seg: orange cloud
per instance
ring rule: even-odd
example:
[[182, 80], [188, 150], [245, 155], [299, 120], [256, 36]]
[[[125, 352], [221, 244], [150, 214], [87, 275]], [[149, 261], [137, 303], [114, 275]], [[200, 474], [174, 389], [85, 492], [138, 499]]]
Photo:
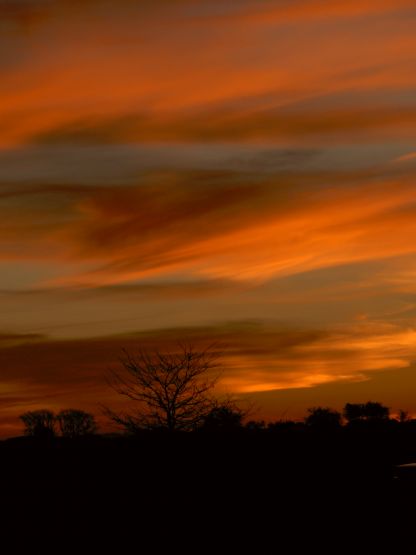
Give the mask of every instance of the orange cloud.
[[406, 368], [413, 362], [416, 354], [415, 342], [416, 333], [414, 329], [404, 329], [380, 323], [374, 324], [359, 324], [355, 328], [343, 329], [318, 336], [310, 341], [295, 343], [287, 350], [278, 347], [278, 340], [274, 349], [269, 345], [267, 351], [261, 338], [258, 343], [263, 346], [258, 352], [250, 353], [249, 349], [227, 359], [233, 371], [225, 376], [222, 385], [235, 392], [250, 393], [273, 390], [314, 387], [321, 384], [342, 381], [359, 381], [369, 379], [369, 373], [380, 370]]
[[271, 3], [266, 2], [262, 4], [258, 3], [256, 7], [253, 6], [240, 14], [233, 14], [229, 16], [238, 20], [243, 20], [250, 24], [267, 23], [272, 24], [303, 20], [326, 19], [356, 17], [398, 11], [408, 8], [414, 8], [414, 3], [410, 0], [401, 0], [397, 1], [389, 0], [382, 0], [376, 3], [371, 0], [335, 0], [330, 3], [320, 0], [302, 0], [292, 2], [288, 4], [276, 7]]
[[416, 199], [412, 175], [383, 176], [383, 168], [379, 177], [376, 172], [344, 172], [292, 174], [254, 176], [228, 171], [152, 172], [143, 177], [143, 182], [135, 186], [77, 187], [47, 187], [9, 193], [0, 200], [1, 225], [0, 254], [2, 259], [54, 263], [62, 265], [52, 278], [43, 280], [55, 286], [102, 286], [175, 273], [187, 274], [193, 279], [206, 279], [256, 282], [334, 266], [415, 254], [413, 235], [415, 217], [413, 209]]
[[263, 108], [240, 110], [232, 109], [227, 106], [216, 108], [206, 107], [188, 115], [187, 113], [173, 113], [142, 115], [133, 114], [117, 118], [102, 118], [96, 117], [72, 121], [60, 127], [50, 129], [32, 138], [37, 143], [56, 144], [75, 143], [86, 144], [112, 144], [119, 143], [195, 141], [270, 141], [279, 142], [283, 139], [334, 136], [343, 142], [347, 142], [350, 136], [359, 134], [362, 138], [380, 140], [380, 133], [385, 137], [402, 136], [411, 136], [416, 122], [416, 109], [412, 107], [379, 106], [342, 107], [328, 111], [322, 98], [322, 107], [314, 110], [263, 109]]
[[143, 185], [133, 187], [79, 188], [69, 189], [53, 188], [27, 191], [24, 198], [22, 192], [3, 198], [0, 249], [3, 259], [60, 259], [88, 265], [94, 271], [74, 279], [73, 283], [110, 283], [179, 270], [196, 275], [236, 279], [265, 279], [275, 276], [292, 274], [316, 268], [414, 253], [411, 230], [414, 226], [413, 206], [416, 194], [411, 178], [402, 176], [400, 180], [375, 178], [373, 185], [357, 175], [349, 185], [330, 186], [332, 178], [338, 183], [349, 177], [334, 173], [323, 178], [327, 184], [311, 189], [304, 185], [308, 180], [311, 185], [320, 176], [287, 176], [256, 179], [246, 185], [236, 173], [207, 172], [171, 173], [150, 174]]
[[[270, 4], [246, 4], [242, 10], [233, 8], [228, 18], [216, 13], [210, 20], [210, 5], [204, 3], [192, 11], [192, 3], [148, 3], [140, 7], [130, 2], [123, 3], [124, 10], [97, 2], [78, 4], [72, 9], [66, 1], [31, 32], [28, 47], [10, 31], [3, 39], [5, 48], [17, 61], [0, 67], [2, 86], [0, 112], [1, 143], [5, 148], [41, 140], [103, 141], [254, 140], [281, 141], [313, 134], [324, 137], [329, 133], [351, 133], [386, 127], [397, 135], [414, 125], [414, 102], [402, 105], [403, 96], [411, 95], [415, 85], [414, 66], [415, 36], [405, 10], [412, 4], [404, 0], [398, 4], [386, 0], [382, 2], [332, 2], [297, 2], [270, 9]], [[369, 91], [374, 95], [360, 105], [328, 107], [327, 96], [342, 91], [352, 98], [360, 91]], [[318, 110], [291, 112], [292, 103], [325, 95]], [[276, 32], [269, 24], [276, 19], [286, 21], [285, 32]], [[345, 20], [345, 15], [374, 14], [374, 19]], [[386, 99], [374, 108], [374, 98], [381, 94]], [[391, 91], [398, 92], [398, 103], [388, 98]], [[246, 20], [257, 24], [248, 26], [240, 16], [246, 11]], [[393, 9], [398, 11], [393, 19], [388, 12]]]
[[203, 178], [194, 175], [196, 185], [192, 185], [192, 174], [182, 181], [175, 176], [172, 185], [157, 186], [108, 189], [90, 197], [78, 207], [83, 217], [58, 235], [59, 241], [64, 242], [78, 260], [96, 261], [95, 271], [68, 280], [62, 279], [56, 283], [90, 285], [132, 280], [175, 271], [185, 271], [191, 275], [242, 280], [262, 280], [337, 265], [415, 253], [412, 230], [415, 225], [413, 206], [416, 199], [416, 193], [411, 180], [387, 181], [376, 179], [373, 184], [359, 181], [349, 187], [320, 187], [312, 191], [299, 187], [290, 189], [275, 182], [259, 182], [255, 187], [216, 182], [214, 178], [203, 185]]
[[412, 160], [416, 159], [416, 152], [412, 152], [405, 154], [397, 158], [396, 161], [400, 162]]

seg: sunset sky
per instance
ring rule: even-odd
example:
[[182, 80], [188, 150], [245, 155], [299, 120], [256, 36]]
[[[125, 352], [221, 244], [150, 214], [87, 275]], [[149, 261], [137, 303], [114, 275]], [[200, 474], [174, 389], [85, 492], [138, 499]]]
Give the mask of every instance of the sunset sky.
[[113, 0], [0, 0], [0, 437], [20, 434], [19, 413], [38, 408], [81, 408], [99, 414], [101, 403], [122, 406], [103, 378], [107, 369], [117, 367], [121, 349], [173, 348], [179, 340], [203, 346], [214, 341], [220, 344], [224, 369], [220, 389], [256, 402], [258, 419], [301, 418], [309, 406], [322, 405], [340, 408], [347, 402], [381, 401], [396, 411], [416, 409], [416, 0]]

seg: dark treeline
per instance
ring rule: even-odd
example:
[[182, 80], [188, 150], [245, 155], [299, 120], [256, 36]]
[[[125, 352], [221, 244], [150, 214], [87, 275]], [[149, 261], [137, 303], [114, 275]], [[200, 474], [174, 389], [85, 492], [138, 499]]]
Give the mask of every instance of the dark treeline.
[[[56, 436], [26, 436], [0, 442], [0, 456], [3, 474], [7, 478], [2, 485], [2, 503], [8, 508], [4, 522], [29, 522], [44, 541], [45, 515], [48, 527], [63, 534], [85, 533], [103, 542], [110, 532], [117, 535], [117, 553], [130, 553], [121, 548], [122, 541], [136, 542], [138, 533], [142, 542], [150, 526], [162, 528], [152, 541], [179, 541], [178, 530], [194, 531], [208, 535], [208, 539], [233, 532], [233, 547], [250, 532], [261, 537], [274, 531], [279, 537], [279, 546], [287, 534], [293, 547], [306, 540], [309, 545], [317, 541], [320, 546], [329, 538], [330, 530], [337, 529], [348, 536], [343, 542], [376, 526], [376, 538], [386, 530], [391, 530], [394, 520], [400, 516], [400, 525], [414, 513], [413, 503], [415, 491], [411, 483], [402, 483], [394, 477], [396, 465], [416, 460], [416, 421], [385, 418], [381, 420], [359, 419], [337, 426], [318, 423], [313, 417], [322, 415], [316, 409], [302, 422], [281, 421], [268, 425], [252, 421], [242, 425], [220, 419], [193, 432], [142, 431], [136, 434], [85, 434], [62, 437], [58, 429]], [[167, 531], [170, 526], [177, 530], [172, 539]]]
[[[193, 430], [171, 432], [167, 427], [124, 429], [117, 433], [99, 434], [93, 415], [80, 410], [68, 409], [56, 414], [46, 409], [24, 413], [21, 417], [25, 427], [25, 437], [2, 441], [1, 448], [7, 459], [7, 452], [19, 467], [18, 459], [24, 453], [23, 461], [35, 453], [52, 458], [56, 464], [38, 469], [40, 474], [47, 468], [48, 472], [74, 463], [71, 472], [79, 471], [82, 475], [84, 460], [90, 460], [90, 468], [103, 469], [110, 460], [115, 469], [119, 463], [126, 466], [118, 469], [113, 477], [117, 479], [134, 472], [135, 465], [149, 464], [154, 470], [161, 460], [169, 466], [169, 472], [181, 473], [181, 463], [185, 464], [189, 477], [194, 472], [224, 473], [231, 468], [246, 472], [246, 484], [254, 477], [278, 483], [282, 476], [295, 484], [312, 485], [317, 480], [323, 486], [331, 482], [368, 486], [395, 487], [396, 466], [416, 459], [416, 421], [402, 411], [397, 419], [390, 417], [389, 409], [380, 402], [347, 403], [342, 413], [327, 407], [311, 407], [302, 421], [284, 420], [267, 423], [263, 421], [244, 419], [246, 413], [233, 402], [228, 401], [223, 404], [217, 402]], [[200, 458], [196, 467], [184, 463], [189, 456]], [[111, 482], [111, 471], [107, 468], [106, 479]]]
[[[416, 419], [412, 419], [406, 411], [400, 410], [397, 417], [390, 417], [390, 409], [379, 402], [369, 401], [365, 403], [346, 403], [342, 413], [332, 408], [320, 406], [309, 408], [303, 420], [299, 421], [284, 419], [267, 423], [263, 420], [247, 419], [249, 412], [244, 410], [234, 401], [228, 399], [223, 402], [216, 400], [205, 414], [200, 417], [193, 427], [186, 430], [187, 432], [224, 433], [259, 433], [283, 431], [289, 432], [311, 431], [334, 432], [344, 427], [369, 432], [385, 429], [413, 429], [416, 425]], [[24, 425], [24, 435], [44, 439], [56, 437], [76, 438], [95, 435], [98, 430], [94, 415], [79, 409], [65, 409], [56, 414], [47, 408], [23, 413], [20, 417]], [[132, 437], [139, 437], [148, 432], [170, 432], [179, 430], [171, 430], [167, 425], [139, 426], [131, 427], [130, 422], [118, 419], [114, 420], [119, 424], [120, 432]]]
[[15, 542], [24, 537], [19, 531], [22, 527], [32, 540], [36, 536], [43, 547], [57, 533], [68, 542], [82, 534], [87, 539], [77, 540], [86, 550], [73, 552], [94, 552], [112, 537], [114, 553], [131, 553], [125, 544], [148, 541], [149, 530], [156, 528], [159, 532], [150, 534], [150, 542], [157, 542], [154, 550], [137, 550], [146, 553], [165, 553], [164, 541], [187, 552], [182, 543], [192, 532], [204, 538], [204, 545], [212, 541], [231, 553], [224, 542], [231, 542], [232, 548], [246, 543], [248, 535], [253, 534], [257, 547], [255, 553], [268, 553], [257, 545], [262, 539], [277, 534], [280, 547], [289, 544], [295, 554], [305, 542], [309, 547], [318, 545], [321, 553], [335, 529], [345, 545], [349, 540], [363, 546], [363, 533], [372, 546], [386, 532], [397, 528], [414, 515], [414, 487], [395, 478], [395, 465], [416, 460], [416, 420], [361, 416], [339, 422], [327, 408], [313, 408], [302, 422], [280, 421], [267, 425], [254, 420], [244, 423], [235, 415], [216, 412], [198, 430], [170, 432], [158, 430], [113, 434], [86, 433], [63, 435], [58, 424], [54, 434], [29, 435], [0, 442], [0, 456], [4, 480], [2, 486], [2, 504], [8, 509], [3, 521], [4, 527], [17, 526]]
[[[283, 420], [266, 423], [262, 420], [245, 419], [246, 414], [234, 401], [217, 402], [192, 430], [171, 432], [167, 427], [137, 428], [123, 427], [116, 433], [99, 434], [93, 415], [81, 410], [68, 409], [56, 414], [46, 409], [24, 413], [21, 417], [25, 427], [25, 437], [2, 441], [3, 452], [11, 451], [18, 457], [24, 452], [30, 456], [31, 452], [46, 453], [59, 461], [58, 467], [68, 465], [67, 457], [73, 462], [82, 454], [92, 461], [90, 466], [103, 468], [103, 459], [116, 467], [120, 460], [127, 466], [117, 471], [121, 475], [134, 471], [134, 464], [146, 462], [155, 469], [161, 460], [172, 466], [190, 457], [199, 456], [198, 473], [204, 468], [210, 472], [225, 471], [228, 464], [239, 471], [246, 468], [246, 483], [254, 476], [277, 482], [283, 474], [286, 481], [312, 485], [317, 478], [322, 487], [331, 482], [366, 486], [396, 487], [397, 465], [416, 460], [416, 419], [412, 419], [402, 410], [396, 418], [391, 418], [388, 407], [379, 402], [347, 403], [342, 413], [327, 407], [315, 407], [308, 409], [303, 421]], [[193, 470], [186, 465], [187, 470], [192, 474]], [[107, 479], [112, 475], [108, 469]], [[131, 460], [136, 462], [130, 467]]]
[[209, 465], [210, 458], [220, 457], [223, 465], [231, 461], [241, 470], [248, 463], [251, 469], [276, 480], [268, 473], [278, 469], [288, 479], [309, 481], [318, 476], [322, 484], [341, 476], [343, 481], [365, 484], [393, 484], [397, 465], [416, 460], [416, 421], [402, 410], [397, 418], [392, 418], [388, 408], [379, 402], [347, 403], [342, 413], [327, 407], [315, 407], [308, 409], [303, 421], [283, 420], [266, 423], [262, 420], [245, 419], [246, 414], [233, 400], [222, 403], [217, 402], [192, 430], [171, 432], [167, 427], [137, 428], [133, 431], [127, 426], [114, 433], [99, 433], [94, 416], [82, 410], [66, 409], [57, 414], [47, 409], [27, 412], [20, 416], [24, 426], [24, 436], [0, 442], [3, 453], [12, 452], [18, 457], [24, 452], [30, 456], [31, 452], [54, 454], [63, 465], [67, 464], [65, 457], [83, 453], [93, 459], [101, 459], [103, 452], [106, 460], [123, 459], [128, 451], [133, 458], [140, 455], [140, 461], [153, 460], [152, 465], [157, 464], [157, 460], [166, 460], [171, 464], [186, 458], [190, 454], [203, 454], [200, 466]]

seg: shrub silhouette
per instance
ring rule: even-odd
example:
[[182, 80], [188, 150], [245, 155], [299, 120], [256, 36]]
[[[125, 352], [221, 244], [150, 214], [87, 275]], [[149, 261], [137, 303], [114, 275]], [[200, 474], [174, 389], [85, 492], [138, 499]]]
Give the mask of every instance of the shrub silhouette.
[[21, 415], [20, 418], [23, 422], [25, 427], [24, 434], [30, 436], [38, 438], [46, 439], [54, 437], [56, 434], [56, 417], [52, 411], [45, 409], [40, 409], [42, 410], [29, 411]]
[[339, 412], [328, 407], [313, 407], [308, 409], [308, 415], [305, 419], [305, 424], [310, 427], [317, 429], [325, 430], [338, 429], [341, 425], [341, 421], [342, 417]]
[[371, 422], [384, 422], [388, 420], [390, 415], [389, 408], [378, 402], [370, 401], [366, 403], [347, 403], [344, 408], [344, 416], [349, 423], [353, 423], [362, 421]]
[[216, 403], [204, 419], [202, 426], [202, 431], [217, 432], [234, 432], [242, 429], [242, 421], [244, 417], [244, 411], [236, 406], [233, 402]]
[[62, 436], [72, 438], [93, 434], [96, 432], [97, 428], [95, 421], [94, 416], [84, 411], [75, 409], [67, 409], [60, 412], [56, 417], [59, 427]]

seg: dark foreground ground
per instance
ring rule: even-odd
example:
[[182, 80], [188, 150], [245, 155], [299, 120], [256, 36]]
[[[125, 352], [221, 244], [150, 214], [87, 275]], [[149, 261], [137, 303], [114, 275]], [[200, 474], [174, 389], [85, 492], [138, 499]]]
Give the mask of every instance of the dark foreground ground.
[[[343, 430], [337, 433], [309, 432], [221, 434], [147, 435], [137, 439], [95, 437], [82, 440], [56, 440], [43, 442], [20, 438], [0, 442], [1, 471], [2, 543], [9, 546], [1, 553], [127, 553], [162, 554], [167, 552], [214, 553], [280, 553], [329, 552], [376, 553], [390, 541], [396, 542], [392, 553], [400, 553], [399, 542], [416, 531], [416, 487], [411, 479], [395, 479], [397, 464], [416, 460], [416, 435], [397, 431]], [[416, 540], [409, 550], [416, 551]]]

